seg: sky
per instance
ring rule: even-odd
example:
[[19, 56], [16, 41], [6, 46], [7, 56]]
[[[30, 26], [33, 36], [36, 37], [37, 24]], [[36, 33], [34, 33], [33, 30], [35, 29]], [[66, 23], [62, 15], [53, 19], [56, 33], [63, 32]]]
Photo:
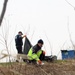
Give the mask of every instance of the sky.
[[[60, 60], [61, 56], [61, 50], [64, 49], [69, 49], [67, 50], [73, 49], [73, 46], [71, 42], [72, 41], [74, 45], [75, 43], [75, 20], [74, 22], [75, 18], [75, 8], [74, 10], [75, 4], [75, 0], [8, 0], [8, 4], [5, 16], [4, 17], [2, 25], [0, 28], [0, 33], [1, 41], [0, 39], [1, 44], [1, 48], [0, 49], [3, 50], [5, 49], [4, 43], [4, 39], [8, 40], [7, 41], [7, 45], [9, 49], [9, 53], [12, 54], [12, 53], [15, 54], [17, 53], [17, 51], [15, 47], [15, 43], [14, 41], [15, 35], [19, 32], [17, 31], [22, 31], [24, 35], [25, 34], [26, 34], [33, 46], [34, 45], [35, 45], [40, 38], [43, 39], [44, 42], [43, 49], [44, 50], [46, 51], [46, 55], [56, 55]], [[3, 1], [5, 0], [0, 0], [0, 12], [1, 12], [3, 4]], [[70, 37], [69, 35], [70, 32]]]

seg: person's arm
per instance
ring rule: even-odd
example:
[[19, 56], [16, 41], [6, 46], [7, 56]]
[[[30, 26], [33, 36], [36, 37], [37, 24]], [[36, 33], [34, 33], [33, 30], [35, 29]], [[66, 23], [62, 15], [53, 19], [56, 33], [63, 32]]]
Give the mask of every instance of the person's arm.
[[22, 38], [26, 37], [26, 35], [23, 35]]

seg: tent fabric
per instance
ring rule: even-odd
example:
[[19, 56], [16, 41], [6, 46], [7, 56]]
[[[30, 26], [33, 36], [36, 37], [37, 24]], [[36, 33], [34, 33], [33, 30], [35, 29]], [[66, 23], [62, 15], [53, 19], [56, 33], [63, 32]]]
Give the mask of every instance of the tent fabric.
[[26, 54], [27, 55], [29, 50], [32, 46], [32, 45], [27, 37], [25, 39], [24, 45], [23, 54]]

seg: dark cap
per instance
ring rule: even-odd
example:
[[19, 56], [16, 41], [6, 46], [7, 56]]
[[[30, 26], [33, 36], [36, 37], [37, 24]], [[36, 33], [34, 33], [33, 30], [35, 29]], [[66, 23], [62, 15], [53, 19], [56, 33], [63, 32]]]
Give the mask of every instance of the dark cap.
[[22, 35], [24, 34], [20, 31], [17, 33], [21, 33]]
[[43, 40], [41, 39], [37, 41], [39, 42], [37, 43], [39, 43], [43, 44]]

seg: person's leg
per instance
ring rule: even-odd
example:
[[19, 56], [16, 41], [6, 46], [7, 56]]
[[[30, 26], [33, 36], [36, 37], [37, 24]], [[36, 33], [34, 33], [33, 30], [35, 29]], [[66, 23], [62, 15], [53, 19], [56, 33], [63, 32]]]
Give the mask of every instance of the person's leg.
[[41, 61], [45, 59], [45, 54], [43, 54], [43, 50], [39, 58]]
[[19, 62], [20, 60], [20, 55], [18, 55], [19, 54], [22, 54], [22, 46], [18, 46], [16, 47], [18, 54], [17, 54], [17, 60], [15, 61]]
[[43, 50], [39, 50], [37, 53], [37, 55], [41, 61], [44, 60], [45, 56], [45, 54], [43, 54]]
[[22, 54], [22, 46], [17, 46], [16, 48], [19, 54]]
[[42, 50], [39, 50], [37, 53], [37, 55], [39, 58], [42, 53]]

